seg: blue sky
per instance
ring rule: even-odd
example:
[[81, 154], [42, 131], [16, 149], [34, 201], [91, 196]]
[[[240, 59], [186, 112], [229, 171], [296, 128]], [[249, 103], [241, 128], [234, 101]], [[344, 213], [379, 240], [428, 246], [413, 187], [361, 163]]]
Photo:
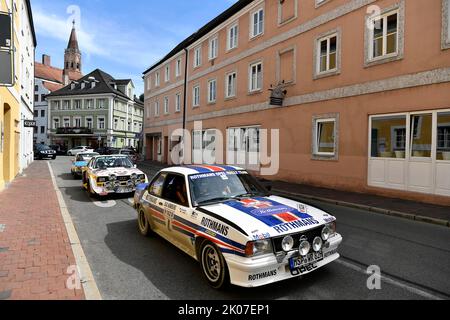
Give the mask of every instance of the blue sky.
[[107, 0], [31, 0], [38, 43], [36, 51], [36, 60], [40, 61], [43, 53], [51, 56], [53, 66], [63, 68], [64, 50], [67, 46], [73, 19], [77, 20], [77, 30], [79, 43], [83, 56], [83, 73], [86, 74], [94, 69], [99, 68], [117, 78], [132, 78], [136, 88], [136, 94], [143, 93], [142, 73], [148, 67], [161, 58], [181, 41], [233, 4], [237, 0], [135, 0], [129, 1]]

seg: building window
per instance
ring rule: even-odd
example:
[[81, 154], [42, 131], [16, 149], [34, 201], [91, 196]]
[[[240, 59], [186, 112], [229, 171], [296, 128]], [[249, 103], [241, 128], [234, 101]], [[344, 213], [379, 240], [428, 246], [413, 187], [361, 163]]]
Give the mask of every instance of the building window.
[[392, 61], [398, 60], [403, 58], [404, 46], [404, 17], [405, 7], [404, 0], [402, 0], [399, 4], [384, 10], [377, 16], [369, 16], [366, 25], [366, 50], [365, 67], [369, 66]]
[[148, 77], [146, 83], [147, 81], [147, 90], [150, 90], [151, 88], [151, 81], [150, 77]]
[[70, 100], [66, 100], [64, 101], [63, 102], [63, 110], [70, 110]]
[[209, 60], [212, 60], [218, 57], [218, 51], [219, 41], [218, 36], [213, 37], [215, 38], [210, 39], [209, 44]]
[[40, 95], [36, 94], [34, 96], [34, 102], [39, 102], [39, 96]]
[[406, 116], [402, 115], [394, 116], [376, 117], [372, 118], [371, 147], [371, 158], [396, 158], [405, 159], [406, 153], [407, 131], [406, 120]]
[[169, 99], [170, 98], [166, 97], [164, 99], [164, 114], [167, 114], [165, 115], [169, 114]]
[[239, 35], [238, 33], [239, 31], [238, 24], [234, 24], [228, 29], [227, 46], [227, 50], [231, 50], [238, 47], [238, 39]]
[[161, 73], [157, 72], [155, 74], [155, 87], [159, 87], [160, 85], [160, 74]]
[[233, 72], [226, 75], [226, 86], [225, 90], [226, 92], [225, 97], [227, 98], [231, 98], [236, 96], [236, 89], [237, 77], [237, 73], [235, 72]]
[[86, 105], [86, 109], [93, 109], [93, 100], [89, 99], [90, 100], [86, 100], [85, 103]]
[[252, 92], [256, 92], [262, 90], [262, 62], [257, 62], [250, 65], [249, 76], [249, 91]]
[[160, 113], [159, 110], [159, 102], [155, 102], [154, 106], [155, 116], [158, 117]]
[[175, 101], [175, 110], [176, 112], [180, 112], [181, 110], [181, 94], [177, 93], [179, 94], [176, 94]]
[[60, 108], [60, 101], [54, 101], [51, 103], [53, 107], [52, 110], [59, 110]]
[[193, 107], [197, 107], [200, 106], [200, 86], [195, 86], [193, 89]]
[[45, 118], [45, 110], [41, 110], [40, 115], [41, 113], [41, 118]]
[[251, 38], [261, 35], [264, 31], [264, 9], [263, 10], [262, 8], [252, 13], [251, 24], [251, 29], [250, 27], [251, 33]]
[[315, 7], [317, 8], [326, 3], [330, 1], [331, 0], [315, 0]]
[[319, 36], [316, 41], [315, 54], [315, 79], [325, 76], [334, 75], [340, 73], [340, 37], [341, 31], [338, 29]]
[[105, 118], [101, 117], [99, 117], [98, 120], [98, 129], [100, 130], [104, 130], [105, 128]]
[[104, 99], [98, 99], [98, 108], [101, 109], [105, 109], [106, 107], [106, 100]]
[[200, 46], [194, 49], [194, 60], [193, 64], [194, 68], [201, 66], [202, 60], [202, 47]]
[[75, 118], [74, 119], [74, 127], [76, 128], [80, 128], [81, 126], [81, 117], [77, 117]]
[[227, 163], [232, 164], [236, 164], [240, 166], [243, 166], [248, 169], [254, 169], [259, 168], [261, 163], [260, 158], [260, 153], [261, 147], [260, 142], [260, 126], [251, 126], [247, 127], [227, 128], [228, 139], [227, 154]]
[[91, 117], [87, 117], [86, 120], [86, 126], [88, 129], [92, 129], [93, 127], [93, 118]]
[[69, 128], [70, 126], [70, 118], [65, 118], [63, 119], [64, 123], [64, 128]]
[[40, 128], [40, 132], [41, 134], [45, 134], [45, 126], [41, 126]]
[[313, 117], [313, 131], [312, 154], [313, 159], [318, 160], [337, 160], [338, 156], [338, 140], [339, 118], [339, 114], [334, 114], [330, 115], [326, 115]]
[[38, 118], [39, 114], [39, 111], [38, 110], [34, 110], [34, 118]]
[[450, 0], [441, 0], [443, 1], [442, 20], [442, 48], [443, 50], [448, 49], [450, 49]]
[[213, 79], [215, 80], [212, 80], [208, 81], [208, 103], [212, 103], [216, 102], [217, 94], [217, 80]]
[[74, 107], [76, 110], [80, 110], [81, 108], [81, 102], [82, 104], [81, 100], [75, 100], [74, 103]]
[[116, 117], [114, 120], [114, 130], [118, 130], [119, 128], [118, 126], [119, 122], [119, 121]]
[[55, 130], [59, 128], [60, 126], [60, 119], [58, 118], [54, 118], [53, 121], [53, 129]]
[[176, 69], [175, 73], [176, 77], [182, 76], [181, 75], [182, 61], [180, 57], [178, 60], [177, 58], [176, 65]]
[[297, 18], [298, 6], [298, 0], [284, 0], [278, 2], [278, 25], [282, 25], [292, 21], [293, 20]]
[[450, 112], [446, 112], [444, 113], [438, 113], [437, 120], [438, 118], [437, 131], [437, 160], [441, 160], [450, 161]]
[[411, 138], [411, 142], [410, 146], [411, 152], [411, 157], [418, 158], [432, 158], [432, 137], [433, 115], [430, 113], [428, 114], [411, 115], [410, 122], [411, 127], [410, 129], [412, 133]]
[[165, 68], [165, 82], [169, 82], [170, 80], [170, 67], [168, 64]]

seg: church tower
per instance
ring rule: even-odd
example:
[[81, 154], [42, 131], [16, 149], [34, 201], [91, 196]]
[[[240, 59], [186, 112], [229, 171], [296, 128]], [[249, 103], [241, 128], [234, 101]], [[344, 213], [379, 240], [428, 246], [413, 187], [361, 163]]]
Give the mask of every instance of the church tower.
[[68, 84], [69, 73], [81, 73], [82, 68], [81, 53], [79, 49], [76, 31], [75, 26], [75, 21], [73, 21], [73, 26], [68, 44], [66, 51], [65, 49], [64, 62], [64, 74], [63, 72], [64, 80], [63, 78], [65, 84]]

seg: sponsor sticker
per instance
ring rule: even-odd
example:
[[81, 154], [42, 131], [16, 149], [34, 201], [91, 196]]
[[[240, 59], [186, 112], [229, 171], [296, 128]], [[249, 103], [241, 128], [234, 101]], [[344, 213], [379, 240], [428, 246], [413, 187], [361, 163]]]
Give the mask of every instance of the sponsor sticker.
[[267, 278], [276, 276], [278, 274], [278, 270], [276, 269], [273, 270], [264, 272], [256, 274], [250, 275], [248, 277], [248, 281], [252, 281], [261, 280]]
[[201, 222], [201, 225], [218, 233], [224, 236], [227, 236], [229, 231], [229, 227], [224, 225], [223, 224], [205, 217], [204, 217]]

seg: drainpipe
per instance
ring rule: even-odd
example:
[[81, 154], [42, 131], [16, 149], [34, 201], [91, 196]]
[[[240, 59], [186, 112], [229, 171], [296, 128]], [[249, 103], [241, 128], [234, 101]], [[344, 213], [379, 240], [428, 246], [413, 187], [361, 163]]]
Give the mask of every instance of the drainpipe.
[[[183, 135], [182, 142], [184, 145], [185, 139], [185, 134], [187, 115], [186, 116], [187, 111], [187, 95], [188, 75], [188, 68], [189, 56], [189, 52], [187, 48], [184, 48], [185, 54], [185, 67], [184, 86], [184, 97], [183, 116]], [[183, 158], [184, 160], [185, 151], [183, 147]]]

